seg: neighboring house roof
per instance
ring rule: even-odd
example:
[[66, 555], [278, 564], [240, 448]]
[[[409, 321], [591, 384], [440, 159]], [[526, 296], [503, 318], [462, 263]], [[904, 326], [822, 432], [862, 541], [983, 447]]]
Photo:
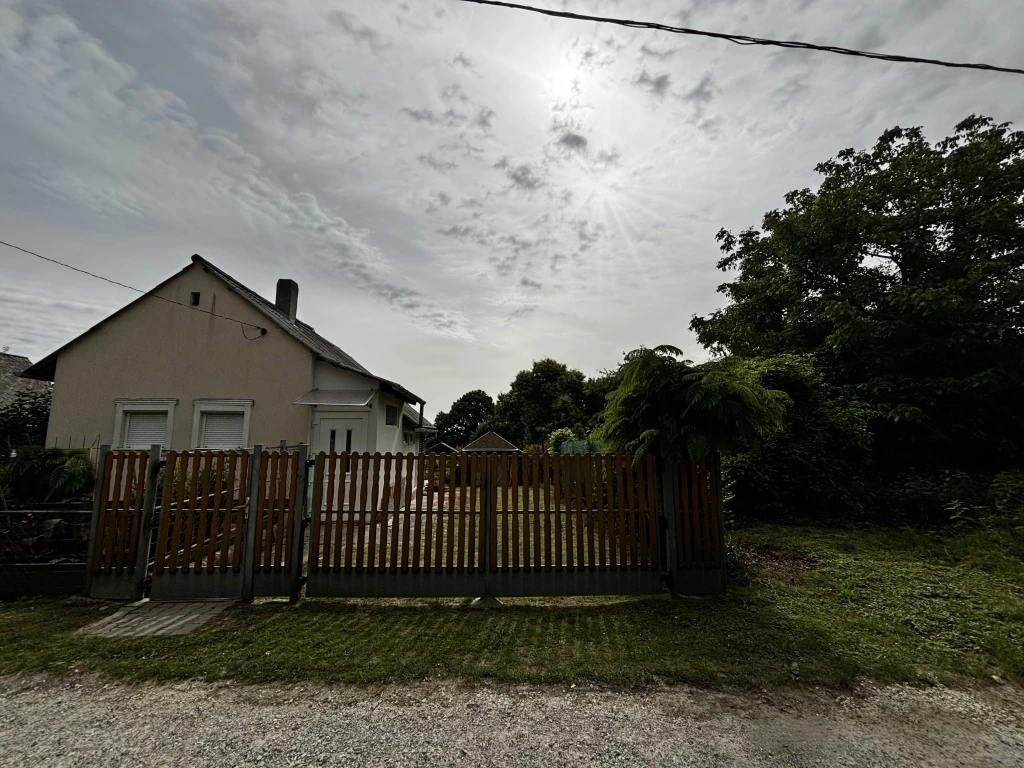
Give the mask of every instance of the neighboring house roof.
[[48, 387], [46, 382], [33, 380], [19, 377], [23, 372], [31, 366], [30, 360], [26, 357], [4, 353], [0, 353], [0, 403], [6, 402], [19, 393], [25, 391], [45, 391]]
[[462, 451], [518, 451], [519, 449], [510, 442], [495, 432], [490, 431], [463, 447]]
[[[378, 380], [385, 391], [389, 391], [407, 402], [424, 403], [423, 399], [397, 383], [375, 375], [338, 347], [315, 331], [312, 327], [298, 320], [293, 323], [275, 304], [256, 293], [196, 253], [191, 261], [218, 278], [231, 290], [247, 301], [280, 328], [305, 346], [317, 357], [332, 365]], [[55, 372], [57, 355], [64, 349], [75, 342], [80, 336], [44, 358], [21, 374], [23, 377], [52, 381]], [[137, 302], [147, 298], [142, 296], [86, 331], [83, 336], [98, 328]], [[152, 293], [174, 277], [171, 277], [148, 293]]]

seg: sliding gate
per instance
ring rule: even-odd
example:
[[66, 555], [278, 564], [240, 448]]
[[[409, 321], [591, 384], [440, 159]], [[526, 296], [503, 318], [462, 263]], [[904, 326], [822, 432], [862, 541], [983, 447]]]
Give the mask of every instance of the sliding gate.
[[[681, 498], [671, 522], [658, 520], [658, 479], [653, 455], [636, 462], [631, 456], [608, 454], [547, 455], [466, 453], [385, 455], [321, 453], [315, 460], [307, 596], [521, 596], [655, 593], [662, 591], [662, 559], [679, 562], [676, 548], [662, 552], [660, 542], [675, 538], [675, 518], [692, 510]], [[696, 579], [695, 591], [717, 591], [721, 581], [713, 576]], [[720, 570], [718, 561], [709, 558], [699, 571]], [[691, 483], [694, 491], [710, 476], [706, 472]], [[708, 529], [712, 522], [707, 509], [700, 523]], [[710, 502], [709, 492], [697, 496]]]

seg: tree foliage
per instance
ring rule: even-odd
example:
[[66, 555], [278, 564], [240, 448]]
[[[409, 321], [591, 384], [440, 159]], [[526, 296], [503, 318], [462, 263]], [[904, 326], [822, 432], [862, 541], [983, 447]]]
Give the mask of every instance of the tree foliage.
[[582, 373], [552, 359], [544, 359], [535, 362], [529, 370], [520, 371], [512, 382], [508, 391], [498, 396], [493, 416], [486, 425], [518, 446], [544, 443], [550, 433], [559, 428], [566, 427], [583, 432], [589, 419], [587, 410], [586, 379]]
[[831, 392], [813, 366], [811, 355], [781, 355], [770, 358], [748, 360], [746, 365], [764, 387], [786, 393], [788, 401], [783, 427], [765, 436], [758, 450], [745, 450], [726, 457], [724, 466], [729, 485], [730, 508], [737, 518], [788, 519], [804, 517], [825, 518], [835, 521], [863, 519], [871, 515], [875, 498], [871, 456], [870, 409], [861, 403], [847, 400]]
[[741, 360], [729, 357], [694, 366], [689, 360], [681, 359], [682, 351], [666, 344], [652, 349], [641, 348], [628, 353], [620, 370], [622, 384], [609, 398], [597, 437], [613, 450], [638, 454], [652, 452], [666, 460], [685, 458], [699, 460], [713, 449], [733, 451], [755, 448], [766, 435], [781, 427], [788, 398], [783, 392], [766, 388], [758, 380], [758, 373]]
[[22, 390], [0, 406], [0, 462], [9, 457], [12, 451], [23, 446], [42, 446], [45, 440], [51, 400], [51, 389], [43, 390]]
[[958, 125], [953, 136], [931, 145], [918, 128], [888, 130], [870, 151], [845, 150], [816, 168], [824, 177], [819, 191], [799, 190], [786, 195], [786, 207], [766, 214], [761, 228], [735, 235], [723, 230], [718, 237], [725, 255], [718, 268], [739, 270], [737, 279], [719, 288], [731, 301], [727, 307], [690, 323], [700, 342], [717, 352], [753, 357], [795, 353], [811, 353], [826, 385], [871, 408], [875, 463], [887, 473], [917, 470], [936, 472], [951, 468], [993, 472], [1018, 466], [1024, 458], [1024, 411], [1020, 400], [1024, 363], [1024, 134], [973, 115]]
[[494, 401], [484, 390], [471, 390], [455, 401], [448, 412], [440, 412], [436, 415], [434, 423], [438, 430], [436, 436], [437, 440], [457, 448], [460, 448], [471, 441], [478, 433], [480, 426], [492, 416], [494, 409]]

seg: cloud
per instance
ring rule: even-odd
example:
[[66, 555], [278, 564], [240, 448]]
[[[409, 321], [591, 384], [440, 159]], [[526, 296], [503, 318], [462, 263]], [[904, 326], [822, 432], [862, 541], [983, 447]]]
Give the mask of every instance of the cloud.
[[557, 143], [566, 148], [575, 151], [583, 151], [587, 148], [588, 142], [585, 136], [572, 132], [566, 132], [558, 139]]
[[710, 103], [713, 99], [717, 90], [711, 73], [705, 73], [697, 85], [680, 97], [683, 101], [695, 104], [701, 107], [705, 106]]
[[678, 48], [672, 48], [660, 49], [643, 42], [640, 49], [641, 57], [649, 57], [661, 60], [669, 59], [681, 50]]
[[[532, 191], [544, 186], [544, 182], [537, 173], [533, 166], [525, 163], [514, 167], [509, 167], [506, 172], [507, 177], [512, 181], [514, 185], [525, 190]], [[507, 160], [503, 159], [503, 162], [507, 164]]]
[[543, 286], [543, 284], [537, 281], [524, 276], [520, 280], [519, 284], [523, 287], [533, 289], [541, 289]]
[[452, 66], [472, 70], [474, 69], [473, 61], [463, 52], [460, 52], [448, 63]]
[[335, 10], [328, 15], [328, 20], [346, 33], [349, 37], [358, 42], [365, 42], [376, 52], [386, 47], [381, 38], [380, 34], [373, 28], [359, 20], [355, 15], [343, 10]]
[[646, 69], [643, 69], [640, 74], [633, 79], [632, 84], [637, 86], [650, 93], [659, 97], [663, 97], [668, 91], [671, 79], [669, 73], [661, 73], [651, 76]]
[[422, 164], [441, 172], [446, 172], [454, 170], [459, 166], [456, 163], [438, 158], [432, 153], [426, 153], [418, 156], [417, 160]]

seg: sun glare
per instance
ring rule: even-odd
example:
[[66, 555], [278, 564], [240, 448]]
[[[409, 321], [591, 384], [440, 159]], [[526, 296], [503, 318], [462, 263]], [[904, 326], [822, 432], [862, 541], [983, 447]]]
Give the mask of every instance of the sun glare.
[[572, 66], [566, 65], [552, 74], [548, 85], [550, 96], [555, 104], [565, 104], [574, 100], [579, 94], [580, 87], [578, 70]]

